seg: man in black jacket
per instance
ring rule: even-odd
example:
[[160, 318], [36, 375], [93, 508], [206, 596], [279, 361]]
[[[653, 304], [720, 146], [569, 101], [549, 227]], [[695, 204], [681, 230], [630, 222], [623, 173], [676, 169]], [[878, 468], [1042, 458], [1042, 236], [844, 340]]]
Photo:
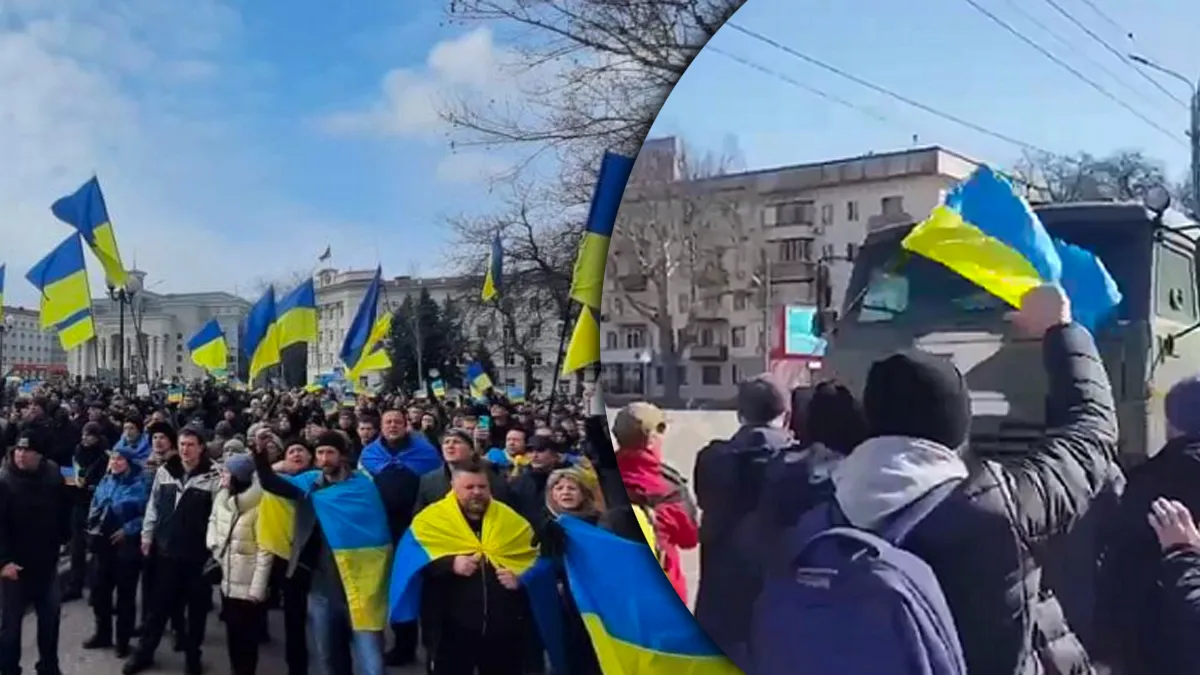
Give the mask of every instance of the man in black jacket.
[[967, 451], [971, 413], [970, 396], [962, 376], [950, 361], [922, 352], [898, 353], [871, 366], [862, 400], [871, 436], [840, 463], [833, 474], [836, 501], [850, 524], [875, 531], [906, 506], [945, 482], [960, 481], [956, 490], [913, 529], [904, 547], [924, 560], [936, 574], [953, 616], [971, 675], [1025, 675], [1044, 672], [1091, 673], [1088, 658], [1066, 624], [1056, 598], [1044, 595], [1040, 560], [1054, 535], [1069, 530], [1089, 509], [1116, 461], [1117, 423], [1110, 382], [1090, 332], [1072, 322], [1069, 303], [1061, 288], [1046, 285], [1028, 292], [1012, 321], [1029, 338], [1041, 340], [1048, 385], [1047, 432], [1026, 451], [989, 459]]
[[57, 571], [60, 546], [69, 538], [70, 520], [64, 482], [57, 465], [43, 457], [43, 448], [53, 443], [53, 433], [43, 422], [25, 426], [19, 434], [13, 451], [0, 468], [0, 675], [19, 675], [22, 646], [22, 624], [26, 608], [32, 605], [37, 617], [39, 660], [35, 668], [38, 675], [60, 675], [58, 649], [61, 602]]

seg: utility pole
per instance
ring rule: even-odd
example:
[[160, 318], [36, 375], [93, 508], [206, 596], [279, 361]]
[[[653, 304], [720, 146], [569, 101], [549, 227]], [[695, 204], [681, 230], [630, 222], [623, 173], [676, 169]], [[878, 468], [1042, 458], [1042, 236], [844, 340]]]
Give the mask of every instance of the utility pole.
[[1200, 211], [1200, 78], [1195, 82], [1182, 74], [1136, 54], [1130, 54], [1129, 59], [1134, 62], [1180, 81], [1187, 86], [1191, 94], [1189, 102], [1190, 116], [1189, 133], [1191, 194], [1193, 215]]

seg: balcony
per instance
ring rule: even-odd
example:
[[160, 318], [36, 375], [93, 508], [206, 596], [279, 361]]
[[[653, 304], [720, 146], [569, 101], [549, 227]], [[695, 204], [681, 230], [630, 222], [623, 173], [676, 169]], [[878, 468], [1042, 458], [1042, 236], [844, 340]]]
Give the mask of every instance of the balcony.
[[770, 276], [773, 281], [782, 282], [815, 280], [817, 272], [817, 264], [810, 261], [788, 261], [786, 262], [772, 262], [770, 268]]
[[914, 224], [916, 221], [910, 214], [904, 211], [889, 213], [880, 213], [867, 217], [866, 228], [867, 232], [871, 233], [900, 226], [906, 226]]
[[705, 322], [729, 322], [728, 311], [720, 305], [713, 306], [702, 303], [698, 303], [692, 310], [691, 315], [696, 321]]
[[640, 293], [648, 290], [648, 283], [647, 279], [644, 275], [636, 273], [632, 273], [619, 276], [617, 281], [621, 288], [630, 293]]
[[691, 361], [706, 362], [724, 362], [728, 360], [728, 347], [725, 345], [694, 345], [689, 348], [689, 357]]

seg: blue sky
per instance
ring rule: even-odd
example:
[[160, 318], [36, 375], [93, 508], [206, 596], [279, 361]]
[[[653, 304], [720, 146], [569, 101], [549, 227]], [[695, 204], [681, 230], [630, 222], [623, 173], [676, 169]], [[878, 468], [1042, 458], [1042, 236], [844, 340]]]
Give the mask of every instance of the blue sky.
[[[311, 267], [324, 247], [331, 244], [336, 267], [370, 267], [381, 261], [387, 274], [442, 272], [448, 240], [442, 223], [450, 215], [487, 211], [493, 204], [488, 178], [511, 164], [512, 157], [489, 151], [454, 152], [436, 110], [450, 98], [504, 100], [520, 87], [503, 65], [510, 62], [504, 39], [489, 26], [448, 24], [443, 0], [335, 4], [306, 0], [283, 3], [236, 3], [219, 0], [13, 0], [0, 6], [0, 142], [5, 157], [0, 169], [0, 229], [8, 271], [6, 302], [30, 304], [36, 297], [22, 275], [71, 230], [51, 217], [48, 205], [96, 172], [103, 185], [125, 262], [148, 272], [148, 283], [159, 291], [234, 290], [246, 295], [263, 279], [285, 278]], [[93, 265], [93, 294], [101, 294], [99, 265]]]
[[[1183, 133], [1188, 123], [1187, 112], [1063, 17], [1045, 0], [976, 0], [981, 5], [1174, 134], [1172, 141], [998, 26], [964, 0], [923, 0], [901, 3], [890, 0], [854, 0], [848, 3], [796, 2], [792, 0], [749, 0], [733, 21], [806, 54], [923, 103], [1051, 151], [1104, 153], [1118, 149], [1140, 149], [1166, 163], [1173, 179], [1185, 174], [1189, 154]], [[889, 124], [829, 101], [709, 51], [702, 53], [685, 74], [656, 121], [653, 135], [676, 134], [699, 146], [719, 150], [734, 137], [749, 169], [910, 147], [915, 133], [921, 144], [941, 144], [985, 161], [1007, 166], [1020, 157], [1021, 149], [954, 125], [852, 83], [726, 27], [709, 44], [880, 114]], [[1200, 23], [1200, 3], [1187, 0], [1159, 0], [1141, 5], [1113, 0], [1091, 0], [1114, 23], [1109, 23], [1081, 0], [1056, 0], [1060, 6], [1120, 51], [1136, 51], [1193, 78], [1200, 75], [1200, 52], [1195, 49], [1195, 32]], [[1159, 80], [1185, 102], [1191, 94], [1181, 83], [1164, 77]], [[1026, 14], [1051, 30], [1043, 31]]]

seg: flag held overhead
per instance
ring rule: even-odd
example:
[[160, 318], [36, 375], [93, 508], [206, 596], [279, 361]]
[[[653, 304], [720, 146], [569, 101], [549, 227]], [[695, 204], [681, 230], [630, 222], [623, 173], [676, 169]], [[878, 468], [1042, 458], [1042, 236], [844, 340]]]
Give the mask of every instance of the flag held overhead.
[[603, 157], [597, 182], [573, 274], [570, 297], [586, 306], [599, 309], [602, 295], [604, 275], [608, 256], [608, 251], [624, 191], [634, 164], [635, 159], [608, 152]]
[[481, 295], [484, 302], [490, 301], [498, 297], [502, 289], [503, 251], [502, 240], [498, 232], [493, 239], [490, 252]]
[[251, 308], [245, 321], [242, 342], [243, 350], [249, 361], [249, 379], [252, 383], [262, 371], [281, 362], [276, 316], [275, 295], [272, 285]]
[[280, 349], [301, 343], [313, 343], [317, 341], [318, 327], [314, 280], [309, 278], [283, 297], [276, 305], [279, 341]]
[[73, 194], [61, 198], [52, 204], [51, 211], [56, 218], [76, 229], [100, 262], [105, 272], [106, 285], [119, 289], [125, 286], [128, 276], [123, 266], [112, 225], [98, 178], [92, 177]]
[[382, 285], [382, 272], [381, 267], [377, 267], [375, 274], [365, 293], [346, 335], [340, 353], [340, 358], [347, 368], [352, 369], [357, 365], [367, 347], [372, 331], [375, 326]]
[[228, 349], [223, 329], [216, 319], [211, 319], [187, 342], [187, 347], [195, 364], [211, 373], [226, 368], [228, 363]]
[[90, 291], [80, 234], [73, 233], [33, 267], [25, 277], [41, 293], [40, 320], [42, 329], [57, 328], [62, 322], [77, 315], [81, 310], [91, 310]]

